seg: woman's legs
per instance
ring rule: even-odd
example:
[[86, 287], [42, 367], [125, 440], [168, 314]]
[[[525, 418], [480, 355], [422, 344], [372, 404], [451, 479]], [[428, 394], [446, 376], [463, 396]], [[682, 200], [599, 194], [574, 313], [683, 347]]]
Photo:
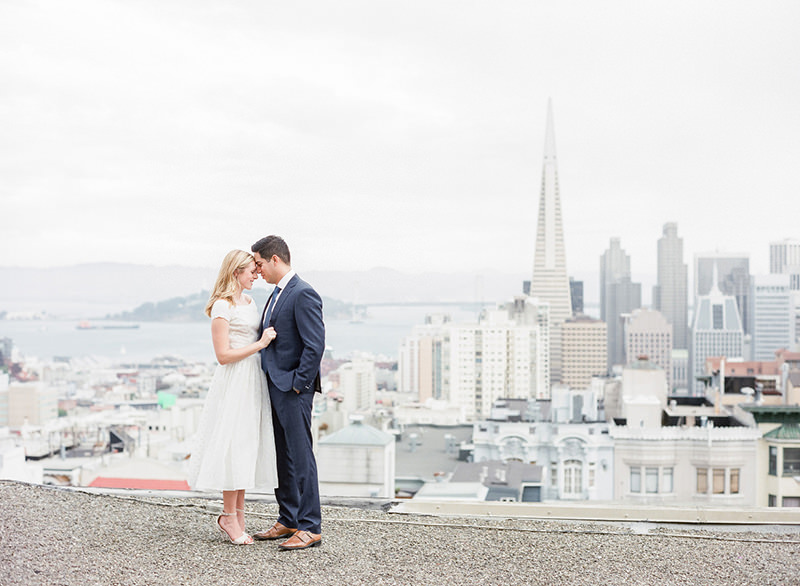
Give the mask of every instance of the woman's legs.
[[224, 515], [220, 517], [218, 523], [229, 535], [233, 539], [237, 539], [243, 532], [243, 528], [240, 524], [237, 518], [237, 505], [238, 493], [244, 491], [223, 491], [223, 509]]
[[245, 490], [236, 490], [236, 506], [237, 520], [242, 530], [242, 531], [246, 531], [245, 522]]

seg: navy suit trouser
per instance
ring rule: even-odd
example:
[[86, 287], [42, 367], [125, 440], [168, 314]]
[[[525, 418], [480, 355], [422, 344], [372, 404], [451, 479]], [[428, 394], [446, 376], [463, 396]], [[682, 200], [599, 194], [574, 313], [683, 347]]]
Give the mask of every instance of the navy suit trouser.
[[289, 528], [295, 528], [317, 534], [321, 533], [321, 513], [317, 469], [313, 449], [313, 441], [311, 429], [311, 421], [314, 393], [308, 392], [298, 393], [293, 391], [284, 392], [275, 387], [268, 376], [268, 384], [271, 403], [275, 438], [278, 485], [275, 494], [279, 507], [279, 515], [278, 522]]

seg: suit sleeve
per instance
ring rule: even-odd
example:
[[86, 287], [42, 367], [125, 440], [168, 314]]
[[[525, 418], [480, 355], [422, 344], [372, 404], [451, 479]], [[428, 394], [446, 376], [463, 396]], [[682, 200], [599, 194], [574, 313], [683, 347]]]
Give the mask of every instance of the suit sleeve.
[[295, 319], [302, 344], [300, 360], [294, 376], [293, 388], [302, 391], [313, 391], [313, 384], [319, 371], [325, 345], [325, 330], [322, 311], [322, 300], [316, 291], [309, 287], [299, 292], [297, 301], [295, 305]]

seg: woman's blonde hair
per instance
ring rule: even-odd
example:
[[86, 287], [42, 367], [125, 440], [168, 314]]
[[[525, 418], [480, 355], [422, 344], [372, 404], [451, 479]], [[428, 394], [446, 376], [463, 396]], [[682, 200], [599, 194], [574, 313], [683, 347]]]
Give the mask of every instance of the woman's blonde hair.
[[211, 294], [208, 302], [205, 308], [205, 312], [210, 318], [212, 305], [219, 299], [227, 300], [232, 306], [234, 303], [234, 296], [237, 291], [237, 282], [236, 278], [241, 271], [247, 268], [249, 264], [255, 260], [253, 255], [247, 252], [240, 250], [232, 250], [224, 258]]

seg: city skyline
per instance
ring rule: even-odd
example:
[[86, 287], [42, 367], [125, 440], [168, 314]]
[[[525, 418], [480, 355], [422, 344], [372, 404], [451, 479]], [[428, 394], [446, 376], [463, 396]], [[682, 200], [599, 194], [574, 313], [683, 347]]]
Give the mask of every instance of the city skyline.
[[404, 3], [403, 8], [358, 1], [334, 9], [324, 3], [268, 7], [256, 3], [231, 6], [141, 3], [133, 5], [82, 0], [72, 3], [17, 3], [0, 6], [0, 69], [5, 83], [0, 112], [0, 196], [7, 225], [0, 237], [0, 266], [48, 267], [111, 261], [161, 265], [215, 266], [229, 248], [246, 247], [267, 232], [283, 233], [301, 270], [363, 270], [382, 265], [409, 272], [483, 270], [526, 273], [533, 260], [546, 105], [551, 97], [559, 127], [559, 169], [567, 264], [570, 274], [593, 273], [609, 239], [616, 236], [630, 254], [632, 275], [656, 274], [657, 243], [664, 223], [677, 222], [689, 266], [695, 254], [717, 250], [750, 255], [752, 273], [767, 273], [770, 241], [797, 237], [796, 218], [800, 210], [800, 111], [800, 73], [795, 65], [800, 6], [792, 3], [757, 4], [745, 1], [699, 6], [690, 2], [643, 6], [634, 2], [561, 6], [513, 1], [501, 6]]

